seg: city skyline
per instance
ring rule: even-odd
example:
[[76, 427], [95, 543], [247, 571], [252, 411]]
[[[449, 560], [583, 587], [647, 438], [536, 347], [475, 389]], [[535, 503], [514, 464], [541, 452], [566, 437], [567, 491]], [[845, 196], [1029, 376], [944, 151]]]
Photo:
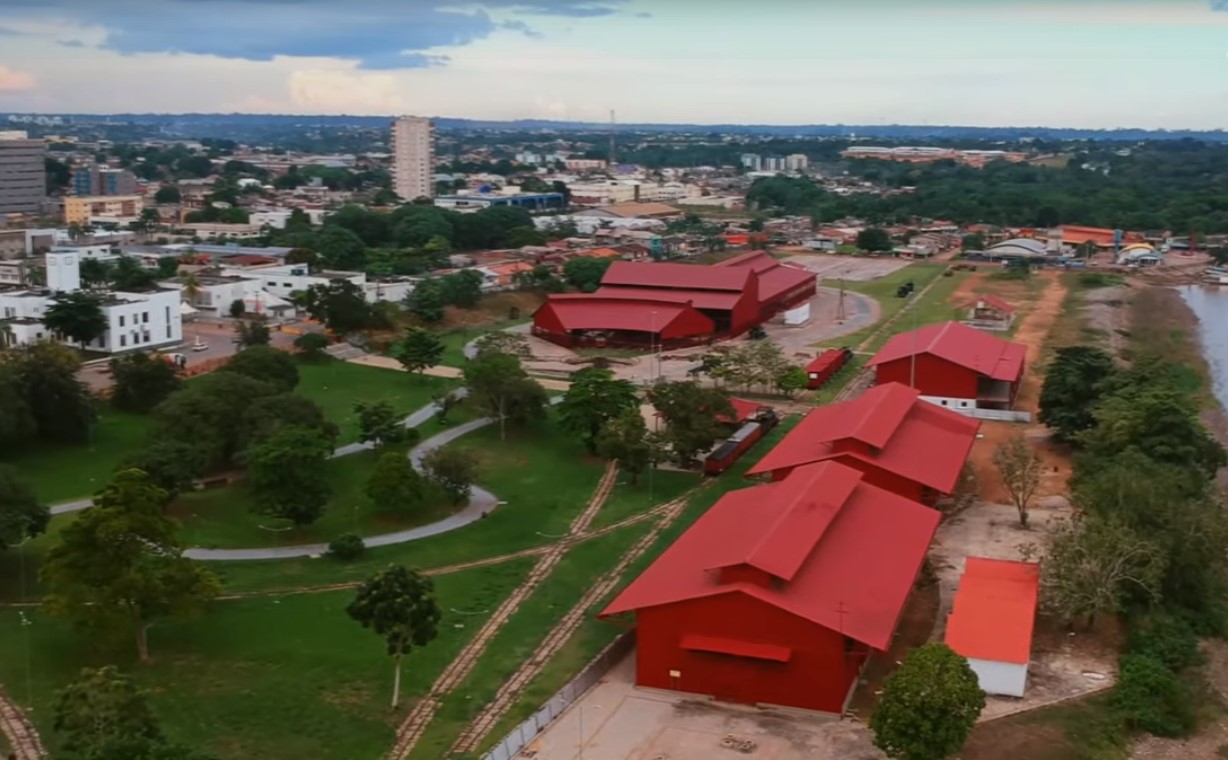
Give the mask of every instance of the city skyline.
[[320, 0], [134, 0], [0, 0], [0, 111], [52, 113], [201, 112], [398, 115], [404, 113], [474, 119], [548, 119], [601, 122], [615, 109], [624, 123], [767, 124], [953, 124], [980, 126], [1130, 127], [1212, 129], [1228, 126], [1222, 103], [1228, 98], [1228, 16], [1207, 0], [1036, 3], [945, 0], [923, 6], [890, 0], [857, 3], [768, 0], [752, 5], [710, 2], [702, 13], [687, 3], [645, 0], [488, 0], [476, 3], [372, 1], [359, 12]]

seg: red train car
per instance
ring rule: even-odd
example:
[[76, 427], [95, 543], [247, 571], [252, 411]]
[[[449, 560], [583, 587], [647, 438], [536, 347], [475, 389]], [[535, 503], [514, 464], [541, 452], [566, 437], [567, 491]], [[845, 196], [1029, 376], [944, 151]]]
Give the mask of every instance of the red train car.
[[779, 422], [777, 415], [770, 409], [765, 408], [758, 411], [753, 419], [742, 426], [729, 438], [712, 451], [704, 460], [704, 474], [714, 476], [722, 473], [735, 463], [738, 459]]
[[820, 389], [851, 360], [853, 353], [851, 349], [845, 347], [837, 349], [829, 349], [818, 356], [805, 367], [808, 380], [807, 389]]

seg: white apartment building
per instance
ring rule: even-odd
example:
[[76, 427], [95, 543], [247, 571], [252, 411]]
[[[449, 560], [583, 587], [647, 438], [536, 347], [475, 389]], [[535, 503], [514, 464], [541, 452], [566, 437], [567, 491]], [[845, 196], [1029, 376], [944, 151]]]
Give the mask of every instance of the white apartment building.
[[433, 198], [434, 190], [432, 179], [434, 171], [434, 143], [433, 124], [426, 117], [400, 116], [393, 121], [391, 129], [391, 143], [393, 150], [392, 173], [394, 190], [404, 201], [412, 201], [421, 197]]
[[[136, 349], [150, 349], [182, 343], [182, 321], [180, 296], [177, 290], [157, 289], [139, 293], [112, 292], [104, 296], [102, 309], [108, 325], [107, 331], [85, 348], [106, 353], [120, 353]], [[19, 345], [53, 337], [41, 321], [56, 293], [80, 290], [80, 256], [74, 252], [53, 252], [46, 255], [47, 290], [18, 290], [0, 291], [0, 343]]]
[[808, 157], [804, 154], [791, 154], [785, 157], [785, 162], [787, 171], [794, 172], [804, 172], [808, 167]]

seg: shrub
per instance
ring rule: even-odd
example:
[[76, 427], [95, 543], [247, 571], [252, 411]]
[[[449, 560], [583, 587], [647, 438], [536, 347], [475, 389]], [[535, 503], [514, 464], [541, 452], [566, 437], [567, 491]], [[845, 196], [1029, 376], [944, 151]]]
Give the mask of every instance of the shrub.
[[308, 361], [317, 361], [326, 358], [325, 350], [330, 345], [327, 337], [321, 333], [307, 332], [293, 340], [295, 348], [299, 350], [302, 359]]
[[351, 561], [358, 558], [365, 552], [366, 548], [361, 537], [354, 533], [345, 533], [336, 537], [330, 542], [328, 550], [329, 555], [341, 561]]
[[1127, 654], [1150, 657], [1159, 661], [1175, 673], [1200, 663], [1202, 658], [1197, 645], [1197, 638], [1192, 628], [1185, 620], [1168, 613], [1155, 612], [1138, 621], [1129, 634], [1126, 649]]
[[1097, 288], [1118, 286], [1124, 284], [1124, 279], [1119, 275], [1111, 273], [1095, 272], [1088, 272], [1080, 275], [1078, 279], [1079, 285], [1086, 289], [1093, 289]]
[[1118, 684], [1112, 693], [1110, 703], [1114, 711], [1129, 727], [1159, 736], [1179, 737], [1189, 735], [1195, 727], [1196, 717], [1187, 693], [1179, 679], [1162, 661], [1148, 655], [1126, 654], [1120, 660]]

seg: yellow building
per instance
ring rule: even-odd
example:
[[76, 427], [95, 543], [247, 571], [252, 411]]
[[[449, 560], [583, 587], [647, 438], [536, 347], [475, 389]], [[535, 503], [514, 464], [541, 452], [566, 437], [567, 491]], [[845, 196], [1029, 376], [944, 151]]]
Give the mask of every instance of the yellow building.
[[88, 224], [93, 222], [118, 221], [139, 217], [144, 205], [143, 195], [127, 195], [125, 196], [69, 196], [64, 199], [64, 214], [66, 223]]

